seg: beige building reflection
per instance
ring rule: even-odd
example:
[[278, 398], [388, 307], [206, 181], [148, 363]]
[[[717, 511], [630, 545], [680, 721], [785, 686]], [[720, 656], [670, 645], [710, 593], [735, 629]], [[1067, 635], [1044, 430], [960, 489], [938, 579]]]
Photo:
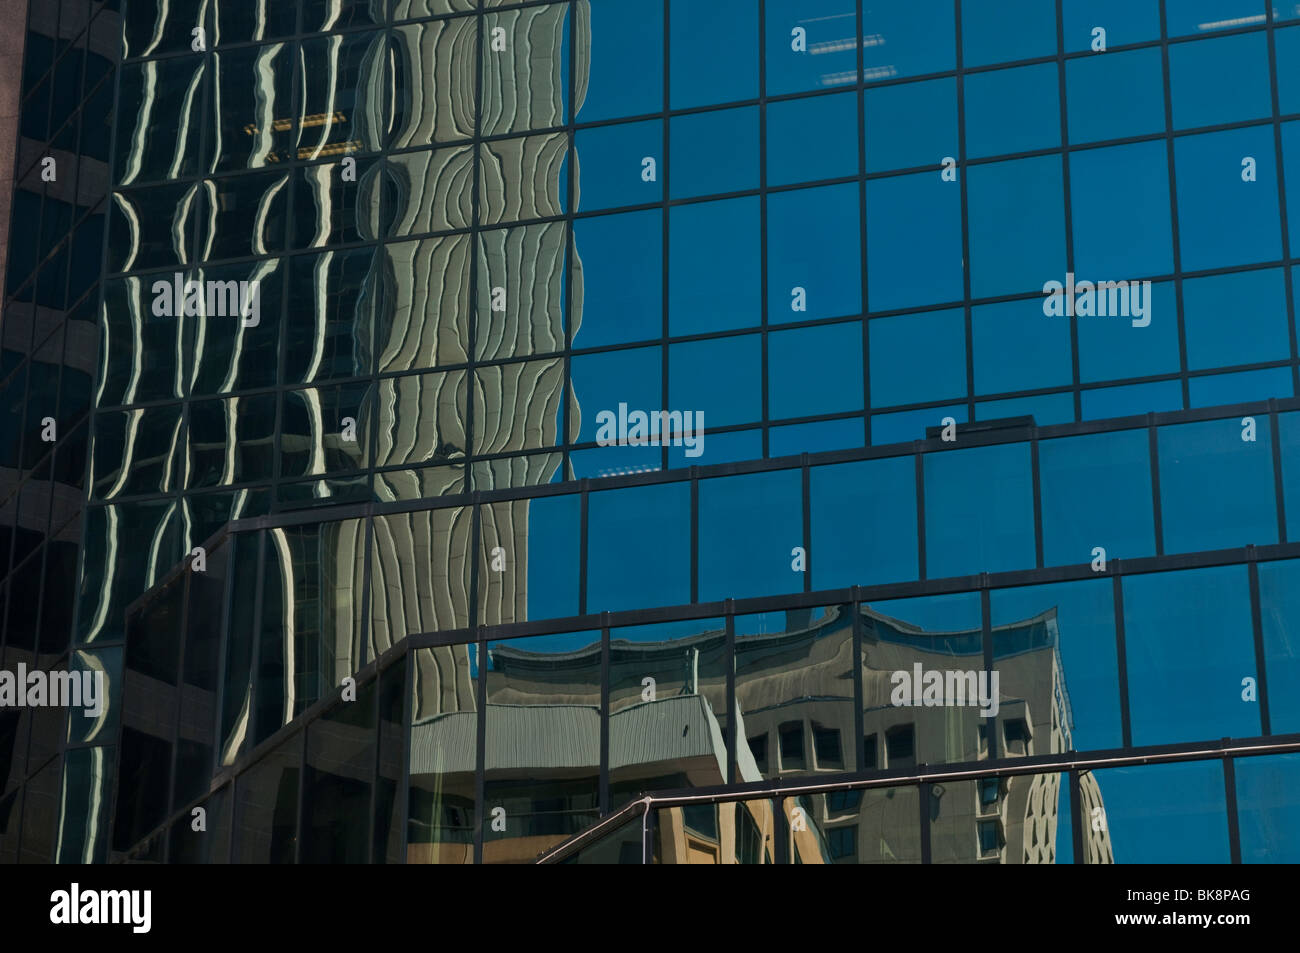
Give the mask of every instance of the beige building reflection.
[[[980, 632], [930, 632], [863, 606], [863, 721], [868, 764], [855, 765], [854, 665], [850, 606], [787, 613], [783, 630], [736, 636], [737, 781], [743, 782], [987, 760], [990, 730], [997, 733], [999, 751], [1007, 758], [1068, 751], [1072, 723], [1054, 609], [994, 631], [995, 641], [1017, 648], [994, 659], [1000, 678], [1000, 711], [986, 722], [974, 707], [899, 708], [890, 703], [891, 674], [919, 663], [927, 670], [981, 668]], [[527, 649], [527, 640], [488, 649], [484, 860], [523, 863], [596, 820], [600, 756], [600, 649], [598, 637], [584, 647], [549, 653]], [[612, 809], [643, 792], [725, 784], [725, 670], [706, 663], [726, 645], [723, 631], [717, 629], [652, 643], [611, 639], [609, 757]], [[1058, 832], [1068, 837], [1069, 817], [1061, 825], [1060, 773], [931, 785], [931, 849], [934, 862], [1051, 863], [1057, 861]], [[918, 789], [914, 786], [783, 798], [791, 859], [804, 863], [898, 863], [920, 861]], [[432, 713], [425, 708], [412, 729], [412, 861], [442, 862], [470, 859], [477, 713], [467, 710]], [[656, 854], [662, 862], [763, 863], [774, 857], [775, 805], [769, 799], [661, 811]], [[1108, 832], [1084, 831], [1087, 861], [1111, 862]], [[1080, 777], [1084, 820], [1102, 800], [1091, 774]], [[458, 646], [456, 672], [471, 670], [471, 648]], [[656, 672], [653, 694], [642, 688], [644, 672]]]

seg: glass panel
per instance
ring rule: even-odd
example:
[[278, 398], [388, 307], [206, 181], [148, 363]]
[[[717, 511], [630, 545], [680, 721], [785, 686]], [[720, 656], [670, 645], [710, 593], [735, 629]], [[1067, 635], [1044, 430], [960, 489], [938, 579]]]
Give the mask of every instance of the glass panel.
[[567, 231], [562, 222], [504, 230], [493, 230], [480, 233], [480, 254], [478, 274], [478, 322], [476, 328], [476, 350], [480, 361], [562, 351], [565, 345], [564, 317], [567, 311], [566, 266]]
[[1113, 769], [1081, 775], [1082, 810], [1085, 844], [1084, 863], [1112, 863], [1135, 864], [1228, 863], [1230, 859], [1224, 784], [1221, 761], [1198, 761]]
[[[1183, 284], [1184, 321], [1186, 330], [1188, 366], [1191, 370], [1289, 359], [1289, 339], [1284, 274], [1279, 268], [1187, 280]], [[1242, 334], [1239, 329], [1248, 323], [1250, 334]]]
[[1288, 560], [1276, 562], [1260, 563], [1258, 568], [1262, 639], [1269, 691], [1268, 706], [1271, 732], [1280, 734], [1300, 731], [1300, 696], [1293, 687], [1300, 684], [1300, 561]]
[[[385, 289], [383, 306], [376, 309], [375, 350], [380, 374], [467, 362], [469, 335], [469, 300], [471, 241], [468, 236], [450, 236], [384, 246], [384, 258], [374, 264], [375, 281], [382, 275]], [[364, 312], [357, 312], [358, 330], [364, 340]], [[365, 366], [357, 352], [357, 373]], [[363, 293], [373, 298], [378, 288]]]
[[[976, 298], [1041, 289], [1044, 276], [1065, 275], [1064, 211], [1060, 199], [1063, 190], [1061, 157], [1044, 156], [976, 166], [968, 169], [969, 243], [971, 258], [971, 291]], [[1000, 11], [998, 22], [1005, 25], [1005, 11]]]
[[403, 833], [400, 826], [401, 797], [400, 786], [403, 775], [403, 764], [407, 756], [403, 726], [403, 709], [406, 687], [407, 656], [403, 655], [399, 660], [381, 672], [379, 689], [378, 768], [373, 835], [373, 862], [392, 864], [403, 862]]
[[[1273, 138], [1268, 127], [1256, 127], [1175, 138], [1175, 153], [1181, 262], [1183, 270], [1199, 270], [1278, 259], [1282, 250]], [[1225, 175], [1224, 169], [1243, 170], [1243, 156], [1255, 159], [1255, 176], [1249, 181], [1241, 174]]]
[[664, 36], [663, 21], [665, 0], [648, 0], [633, 6], [618, 0], [580, 0], [576, 5], [579, 49], [588, 48], [588, 82], [585, 99], [580, 98], [578, 117], [582, 122], [660, 112], [663, 102]]
[[412, 667], [408, 827], [406, 835], [405, 863], [471, 863], [473, 859], [477, 710], [478, 646], [462, 644], [415, 650], [409, 656]]
[[642, 793], [719, 785], [727, 782], [726, 644], [725, 622], [718, 618], [612, 629], [610, 635], [610, 711], [609, 744], [610, 808], [616, 809]]
[[765, 6], [765, 43], [766, 91], [768, 96], [855, 83], [857, 75], [857, 4], [852, 0], [773, 0]]
[[1256, 692], [1246, 692], [1247, 680], [1257, 681], [1247, 571], [1242, 565], [1126, 577], [1123, 582], [1129, 699], [1133, 744], [1143, 745], [1260, 735], [1260, 722]]
[[1300, 856], [1300, 838], [1296, 824], [1300, 803], [1296, 793], [1300, 784], [1300, 754], [1292, 753], [1274, 756], [1235, 759], [1234, 763], [1241, 855], [1242, 863], [1295, 863]]
[[1112, 579], [1097, 579], [1071, 583], [996, 590], [991, 593], [991, 618], [995, 664], [999, 677], [1003, 742], [1000, 752], [1004, 757], [1116, 748], [1122, 746]]
[[235, 787], [236, 795], [233, 858], [236, 863], [282, 864], [295, 862], [298, 843], [299, 790], [303, 735], [299, 733], [261, 758], [247, 771], [236, 779]]
[[853, 585], [871, 585], [917, 579], [917, 545], [915, 464], [912, 456], [812, 468], [810, 472], [810, 514], [811, 520], [813, 589], [843, 588]]
[[[859, 314], [862, 310], [859, 190], [856, 183], [774, 194], [768, 200], [768, 254], [769, 310], [771, 322], [811, 320], [824, 317]], [[806, 241], [806, 230], [811, 223], [819, 238], [815, 243]], [[827, 369], [826, 382], [839, 376], [831, 369]], [[826, 407], [823, 412], [838, 408]]]
[[[1155, 546], [1148, 432], [1144, 429], [1040, 441], [1038, 447], [1045, 565], [1065, 565], [1093, 561], [1099, 556], [1095, 548], [1102, 547], [1104, 559], [1145, 557], [1155, 555]], [[1109, 488], [1104, 500], [1094, 492], [1101, 485]]]
[[1053, 6], [1033, 0], [961, 0], [961, 21], [964, 67], [1050, 55], [1056, 52], [1056, 18]]
[[758, 188], [759, 183], [759, 109], [753, 106], [677, 116], [670, 118], [670, 197], [675, 199]]
[[284, 42], [270, 45], [219, 52], [214, 55], [215, 85], [213, 95], [211, 127], [215, 137], [209, 171], [217, 172], [243, 168], [256, 168], [289, 159], [293, 132], [291, 51]]
[[756, 196], [673, 207], [669, 219], [669, 332], [674, 336], [756, 326], [761, 323], [761, 229], [760, 204]]
[[372, 790], [376, 759], [375, 709], [377, 689], [376, 681], [372, 679], [363, 685], [355, 686], [355, 700], [343, 702], [311, 723], [307, 730], [306, 790], [302, 860], [307, 863], [367, 863], [370, 859], [370, 819]]
[[[768, 415], [770, 419], [791, 418], [860, 410], [863, 406], [862, 361], [862, 324], [858, 321], [848, 323], [770, 333], [768, 370], [769, 392]], [[814, 372], [821, 377], [817, 387], [808, 386]]]
[[760, 46], [756, 0], [722, 0], [702, 6], [676, 0], [676, 16], [670, 16], [669, 56], [670, 106], [674, 110], [717, 103], [757, 98], [758, 93], [758, 65]]
[[1055, 148], [1060, 146], [1060, 128], [1058, 123], [1042, 121], [1043, 117], [1054, 117], [1060, 114], [1056, 63], [1039, 65], [969, 74], [964, 79], [966, 118], [965, 132], [967, 155], [974, 158]]
[[[690, 602], [690, 487], [686, 482], [591, 493], [589, 498], [587, 574], [587, 611], [596, 612], [634, 605], [647, 608], [663, 605], [680, 605]], [[659, 529], [652, 533], [642, 531], [650, 519]]]
[[1270, 431], [1266, 417], [1210, 421], [1163, 427], [1158, 432], [1160, 486], [1165, 552], [1185, 552], [1278, 542]]
[[952, 70], [956, 64], [954, 6], [949, 0], [923, 0], [902, 4], [889, 0], [863, 0], [863, 46], [864, 80], [868, 81]]
[[[601, 688], [600, 633], [582, 632], [493, 642], [488, 645], [485, 802], [483, 813], [483, 850], [485, 863], [529, 863], [540, 853], [595, 822], [599, 816]], [[436, 730], [443, 733], [451, 726], [442, 718]], [[610, 749], [615, 750], [612, 719]]]
[[[393, 62], [397, 94], [391, 147], [397, 149], [469, 139], [474, 132], [473, 83], [473, 63], [476, 57], [477, 17], [463, 17], [428, 22], [395, 28], [393, 36], [397, 52]], [[439, 82], [433, 86], [426, 83], [428, 77], [437, 77]]]
[[262, 619], [257, 704], [257, 741], [264, 739], [342, 683], [342, 679], [358, 670], [364, 662], [361, 653], [361, 600], [353, 597], [362, 585], [366, 528], [362, 519], [268, 530], [262, 596]]
[[[1169, 63], [1174, 129], [1213, 125], [1267, 117], [1271, 112], [1268, 43], [1263, 31], [1196, 42], [1169, 44]], [[1263, 22], [1264, 16], [1254, 4], [1259, 22]]]
[[[700, 602], [802, 591], [806, 554], [802, 554], [803, 532], [801, 474], [795, 469], [699, 481], [699, 596]], [[762, 521], [753, 519], [755, 512], [764, 513]]]
[[736, 782], [773, 778], [857, 770], [854, 677], [844, 660], [852, 658], [852, 614], [850, 605], [735, 616], [736, 696], [739, 737]]
[[990, 757], [988, 731], [997, 712], [996, 686], [985, 673], [979, 596], [977, 592], [876, 602], [862, 607], [863, 646], [864, 736], [880, 755], [879, 767], [890, 769], [912, 768], [919, 764], [945, 764]]
[[231, 809], [230, 786], [227, 785], [210, 796], [201, 806], [205, 812], [204, 820], [205, 830], [195, 831], [192, 826], [198, 821], [191, 815], [182, 815], [171, 827], [168, 862], [176, 864], [226, 864], [229, 858], [230, 818]]
[[[382, 115], [390, 94], [381, 82], [386, 34], [381, 31], [303, 40], [299, 53], [299, 67], [301, 74], [301, 115], [298, 121], [296, 157], [304, 161], [344, 154], [378, 151], [383, 124]], [[311, 22], [309, 11], [304, 18], [305, 23]]]
[[378, 656], [409, 634], [448, 630], [468, 626], [472, 511], [464, 506], [374, 517], [373, 524], [374, 541], [371, 564], [370, 628], [373, 654]]
[[[663, 330], [663, 214], [655, 210], [579, 219], [574, 226], [576, 256], [573, 261], [574, 294], [581, 288], [581, 303], [575, 302], [576, 321], [572, 321], [574, 346], [582, 348], [659, 338]], [[560, 260], [549, 269], [539, 269], [535, 281], [546, 280], [550, 296], [562, 290]], [[561, 315], [560, 302], [555, 302], [549, 313]], [[552, 351], [562, 345], [562, 339], [550, 342]]]
[[925, 495], [926, 573], [931, 578], [1033, 568], [1035, 561], [1033, 499], [1029, 445], [1020, 443], [925, 454], [924, 459]]
[[568, 43], [570, 31], [569, 3], [556, 3], [483, 15], [482, 69], [479, 129], [482, 136], [490, 136], [563, 126], [567, 118], [569, 56]]

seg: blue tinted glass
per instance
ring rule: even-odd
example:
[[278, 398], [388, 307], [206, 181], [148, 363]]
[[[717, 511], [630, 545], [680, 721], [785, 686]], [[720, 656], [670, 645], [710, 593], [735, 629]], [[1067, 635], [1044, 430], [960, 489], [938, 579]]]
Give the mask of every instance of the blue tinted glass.
[[952, 77], [930, 81], [883, 86], [867, 89], [864, 100], [866, 144], [866, 170], [870, 172], [939, 164], [943, 158], [958, 156], [956, 94], [956, 81]]
[[[1077, 152], [1070, 157], [1072, 221], [1076, 273], [1086, 280], [1129, 280], [1173, 271], [1171, 211], [1168, 177], [1168, 155], [1164, 140], [1122, 146]], [[1114, 210], [1123, 208], [1126, 213], [1118, 217]]]
[[870, 309], [875, 312], [962, 300], [963, 286], [960, 184], [943, 181], [938, 171], [867, 181], [867, 243], [868, 294]]
[[[674, 469], [696, 465], [715, 464], [758, 459], [762, 457], [762, 430], [753, 429], [748, 431], [711, 434], [706, 434], [706, 439], [694, 450], [683, 447], [671, 447], [669, 451], [669, 468]], [[687, 455], [696, 451], [700, 451], [693, 457]]]
[[1143, 49], [1069, 60], [1066, 64], [1068, 132], [1071, 143], [1088, 142], [1160, 132], [1165, 128], [1162, 57], [1159, 49]]
[[[1290, 181], [1296, 181], [1300, 174], [1300, 122], [1289, 122], [1281, 124], [1284, 162], [1284, 173]], [[1300, 239], [1300, 202], [1289, 201], [1287, 211], [1287, 228], [1293, 247]]]
[[[701, 602], [803, 591], [803, 573], [794, 570], [792, 550], [803, 545], [801, 477], [798, 469], [705, 480], [699, 483], [699, 598]], [[761, 510], [763, 519], [755, 519], [753, 515]]]
[[1072, 366], [1069, 323], [1067, 318], [1044, 315], [1042, 298], [1021, 300], [977, 307], [972, 310], [973, 349], [976, 393], [985, 394], [1042, 388], [1072, 383]]
[[[1259, 127], [1182, 137], [1175, 141], [1179, 228], [1183, 269], [1198, 270], [1277, 259], [1281, 253], [1274, 143], [1271, 128]], [[1255, 181], [1243, 181], [1243, 157], [1255, 159]]]
[[761, 246], [760, 205], [757, 196], [673, 207], [669, 217], [669, 299], [670, 333], [675, 336], [759, 325], [761, 321]]
[[959, 634], [950, 644], [957, 654], [982, 653], [980, 594], [971, 592], [873, 601], [869, 608], [888, 617], [910, 623], [918, 628], [935, 632], [947, 632]]
[[1136, 746], [1235, 737], [1253, 737], [1260, 733], [1258, 704], [1242, 700], [1242, 679], [1256, 676], [1247, 570], [1242, 565], [1125, 577], [1123, 587], [1130, 712], [1133, 742]]
[[863, 409], [862, 362], [862, 330], [860, 322], [769, 332], [769, 418], [774, 419], [814, 416]]
[[[1106, 559], [1129, 559], [1155, 555], [1148, 433], [1145, 429], [1039, 441], [1039, 458], [1045, 565], [1087, 564], [1095, 559], [1094, 548], [1103, 547]], [[1097, 493], [1099, 487], [1107, 488], [1104, 494]]]
[[[769, 318], [772, 323], [859, 314], [861, 310], [860, 192], [857, 182], [839, 185], [770, 194], [767, 207]], [[810, 232], [817, 240], [809, 241]]]
[[589, 19], [590, 34], [587, 94], [577, 116], [580, 122], [644, 114], [661, 111], [663, 99], [663, 0], [651, 0], [633, 5], [620, 0], [591, 0]]
[[527, 502], [527, 620], [573, 616], [578, 614], [579, 537], [580, 496], [569, 496], [535, 499]]
[[1062, 9], [1066, 53], [1094, 49], [1094, 30], [1099, 27], [1105, 30], [1106, 49], [1122, 45], [1160, 39], [1159, 0], [1063, 0]]
[[1293, 381], [1291, 371], [1287, 367], [1190, 378], [1189, 406], [1195, 408], [1262, 401], [1274, 397], [1285, 398], [1293, 396]]
[[975, 158], [1059, 147], [1060, 143], [1060, 123], [1044, 120], [1059, 115], [1058, 74], [1056, 63], [969, 74], [965, 79], [966, 135], [967, 156]]
[[861, 416], [843, 419], [774, 427], [769, 431], [769, 457], [774, 458], [799, 454], [804, 452], [813, 453], [862, 447], [864, 442], [864, 430]]
[[758, 71], [759, 49], [757, 0], [718, 0], [705, 4], [690, 0], [670, 0], [670, 102], [673, 109], [756, 98], [758, 94]]
[[964, 405], [950, 406], [877, 415], [872, 417], [872, 445], [884, 445], [926, 439], [927, 428], [941, 425], [944, 418], [951, 418], [960, 424], [968, 421], [968, 408]]
[[1060, 156], [1045, 156], [972, 167], [967, 171], [972, 292], [978, 298], [1040, 289], [1046, 280], [1063, 280], [1065, 269], [1065, 249], [1062, 169]]
[[1037, 0], [961, 0], [962, 18], [963, 65], [968, 68], [992, 63], [1054, 55], [1057, 49], [1055, 5]]
[[[1272, 733], [1288, 733], [1300, 731], [1300, 694], [1293, 689], [1300, 681], [1300, 561], [1288, 561], [1260, 563], [1258, 567], [1262, 634], [1268, 685], [1270, 726]], [[1290, 507], [1288, 507], [1288, 523], [1292, 520]], [[1296, 415], [1285, 415], [1294, 419]]]
[[1267, 19], [1258, 0], [1167, 0], [1167, 29], [1170, 37], [1203, 33], [1220, 30], [1263, 25]]
[[574, 347], [591, 347], [660, 337], [662, 333], [662, 214], [658, 209], [640, 212], [578, 219], [574, 221], [576, 254], [574, 279], [582, 288], [581, 325], [573, 332]]
[[772, 95], [855, 83], [857, 74], [857, 3], [853, 0], [768, 0], [764, 9], [766, 38], [766, 92]]
[[[1145, 313], [1141, 318], [1133, 317], [1133, 296], [1130, 288], [1129, 318], [1118, 317], [1078, 316], [1077, 323], [1081, 381], [1088, 382], [1178, 372], [1180, 368], [1176, 298], [1173, 282], [1152, 283], [1149, 290], [1142, 293]], [[1107, 311], [1111, 311], [1108, 292]], [[1177, 409], [1182, 409], [1180, 395]]]
[[[1038, 586], [992, 591], [990, 601], [995, 657], [1000, 656], [998, 626], [1010, 626], [1045, 614], [1046, 643], [1059, 651], [1060, 671], [1054, 674], [1049, 668], [1029, 684], [1037, 693], [1038, 703], [1031, 702], [1031, 712], [1037, 719], [1047, 720], [1047, 714], [1056, 708], [1057, 724], [1065, 730], [1058, 749], [1053, 741], [1053, 750], [1084, 750], [1117, 747], [1122, 744], [1112, 581], [1106, 578], [1059, 585]], [[1023, 664], [1014, 658], [998, 661], [1002, 685], [1009, 687], [1008, 675]]]
[[887, 407], [927, 401], [964, 397], [966, 389], [966, 362], [964, 313], [959, 309], [874, 319], [869, 322], [872, 406]]
[[856, 93], [840, 93], [772, 103], [767, 106], [767, 181], [769, 185], [782, 185], [855, 175], [858, 171], [858, 110]]
[[[704, 413], [705, 428], [761, 421], [761, 340], [758, 334], [698, 341], [670, 345], [669, 356], [669, 398], [671, 409]], [[728, 373], [719, 373], [724, 367]]]
[[[1254, 440], [1242, 440], [1247, 428], [1236, 418], [1162, 427], [1158, 431], [1159, 472], [1165, 551], [1172, 553], [1277, 543], [1276, 514], [1270, 433], [1266, 417], [1255, 418]], [[1223, 492], [1224, 487], [1232, 487], [1232, 493]]]
[[814, 575], [814, 588], [824, 589], [912, 580], [917, 578], [917, 543], [915, 465], [913, 456], [813, 468], [810, 472], [810, 506], [812, 549], [809, 562]]
[[1084, 777], [1100, 789], [1099, 803], [1088, 813], [1086, 801], [1084, 820], [1092, 813], [1093, 821], [1104, 821], [1115, 864], [1230, 863], [1230, 854], [1222, 766], [1217, 760], [1104, 770]]
[[661, 201], [662, 193], [657, 165], [662, 161], [663, 127], [661, 120], [651, 121], [580, 130], [575, 135], [580, 177], [578, 204], [583, 211], [656, 202]]
[[572, 387], [581, 411], [581, 429], [574, 439], [580, 442], [595, 441], [597, 432], [596, 414], [604, 410], [617, 412], [619, 403], [629, 404], [629, 410], [649, 411], [661, 408], [662, 351], [659, 346], [586, 355], [575, 355], [571, 361]]
[[1294, 413], [1278, 414], [1280, 451], [1283, 475], [1283, 491], [1285, 503], [1287, 530], [1287, 539], [1292, 540], [1300, 539], [1300, 414]]
[[1181, 386], [1179, 381], [1161, 381], [1148, 383], [1082, 391], [1082, 420], [1093, 420], [1183, 409]]
[[1289, 359], [1290, 350], [1283, 271], [1271, 269], [1185, 280], [1183, 286], [1184, 316], [1189, 370]]
[[926, 577], [933, 578], [1033, 568], [1035, 564], [1033, 498], [1028, 445], [1022, 443], [925, 454], [924, 464], [925, 490]]
[[1169, 48], [1171, 89], [1174, 127], [1178, 129], [1266, 117], [1272, 112], [1267, 41], [1263, 32], [1223, 37], [1197, 42], [1171, 44]]
[[1238, 759], [1234, 761], [1241, 857], [1242, 863], [1300, 863], [1300, 827], [1294, 821], [1300, 814], [1300, 754], [1290, 754]]
[[1276, 59], [1279, 96], [1279, 112], [1284, 115], [1300, 112], [1300, 29], [1291, 28], [1275, 31]]
[[991, 420], [1023, 416], [1032, 416], [1038, 426], [1072, 422], [1075, 420], [1073, 393], [1059, 393], [1021, 398], [1014, 398], [976, 403], [976, 420]]
[[[688, 483], [677, 483], [590, 493], [588, 507], [587, 610], [592, 613], [634, 606], [680, 605], [690, 602], [690, 488]], [[655, 522], [656, 532], [645, 532], [647, 521]]]
[[955, 35], [954, 4], [948, 0], [910, 0], [906, 3], [899, 3], [894, 0], [863, 0], [863, 47], [864, 77], [866, 81], [947, 71], [955, 67]]
[[673, 117], [670, 122], [670, 194], [673, 199], [758, 188], [759, 181], [758, 107], [753, 106]]

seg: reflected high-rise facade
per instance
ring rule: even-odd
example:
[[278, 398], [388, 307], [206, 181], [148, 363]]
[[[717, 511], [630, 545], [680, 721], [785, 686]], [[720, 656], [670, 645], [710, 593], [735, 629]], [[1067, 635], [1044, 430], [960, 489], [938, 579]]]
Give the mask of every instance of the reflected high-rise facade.
[[[646, 796], [649, 817], [583, 848], [578, 862], [803, 863], [1242, 861], [1300, 858], [1300, 804], [1277, 781], [1300, 778], [1300, 521], [1300, 397], [1287, 184], [1300, 176], [1300, 87], [1283, 64], [1300, 52], [1300, 17], [1252, 0], [1199, 0], [1128, 8], [973, 0], [565, 0], [509, 3], [497, 0], [32, 0], [23, 70], [2, 334], [8, 420], [4, 664], [103, 672], [111, 694], [101, 716], [0, 709], [0, 860], [490, 863], [531, 861]], [[1045, 287], [1123, 281], [1133, 313], [1101, 314], [1078, 301], [1053, 314]], [[994, 690], [996, 711], [921, 689], [923, 675]], [[917, 679], [910, 703], [896, 693], [899, 673]]]

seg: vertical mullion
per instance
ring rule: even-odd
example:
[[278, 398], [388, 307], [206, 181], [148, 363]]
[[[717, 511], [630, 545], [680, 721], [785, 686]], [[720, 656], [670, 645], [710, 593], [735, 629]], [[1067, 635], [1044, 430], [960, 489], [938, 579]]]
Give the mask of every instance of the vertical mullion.
[[[1062, 173], [1065, 247], [1067, 273], [1074, 273], [1075, 265], [1072, 213], [1072, 189], [1071, 185], [1065, 47], [1063, 12], [1063, 0], [1055, 0], [1055, 9], [1057, 36], [1058, 94]], [[1075, 309], [1070, 307], [1069, 323], [1072, 375], [1072, 393], [1075, 421], [1082, 420], [1078, 320]], [[1040, 534], [1039, 539], [1039, 568], [1043, 567]], [[1035, 465], [1037, 460], [1035, 443]]]
[[1277, 177], [1282, 256], [1287, 264], [1283, 267], [1293, 393], [1300, 394], [1300, 350], [1298, 346], [1295, 319], [1294, 280], [1291, 259], [1289, 224], [1287, 204], [1284, 157], [1281, 131], [1279, 85], [1277, 69], [1276, 26], [1274, 4], [1269, 0], [1266, 4], [1266, 30], [1269, 58], [1270, 91]]
[[1117, 674], [1122, 736], [1122, 746], [1127, 748], [1132, 746], [1132, 742], [1126, 650], [1126, 637], [1124, 613], [1123, 578], [1118, 559], [1113, 561], [1112, 591], [1117, 660]]
[[1256, 667], [1257, 702], [1259, 711], [1261, 735], [1272, 735], [1267, 684], [1267, 660], [1262, 628], [1262, 608], [1258, 564], [1254, 558], [1254, 550], [1252, 546], [1249, 551], [1251, 556], [1248, 566], [1248, 572], [1254, 652]]
[[1230, 851], [1230, 864], [1242, 864], [1235, 770], [1235, 758], [1226, 754], [1221, 761], [1223, 771], [1225, 798], [1225, 811], [1227, 820]]
[[473, 863], [480, 864], [484, 863], [484, 826], [487, 815], [485, 799], [485, 787], [487, 715], [487, 642], [482, 637], [482, 628], [475, 627], [478, 662], [476, 693], [478, 698], [477, 715], [474, 809], [475, 825], [473, 840]]
[[766, 50], [766, 0], [758, 0], [758, 90], [759, 146], [760, 256], [760, 322], [761, 370], [761, 457], [768, 460], [770, 451], [770, 412], [769, 336], [768, 227]]
[[402, 846], [401, 861], [404, 865], [408, 862], [410, 759], [412, 737], [411, 724], [413, 716], [413, 687], [415, 683], [414, 671], [417, 663], [415, 653], [410, 650], [408, 641], [404, 640], [402, 658], [404, 666], [402, 703], [401, 746], [399, 750], [402, 765], [399, 779], [397, 815], [399, 842]]
[[[669, 154], [670, 143], [671, 9], [671, 0], [662, 0], [663, 17], [662, 60], [663, 84], [661, 109], [662, 123], [662, 153], [659, 165], [663, 176], [661, 188], [661, 259], [662, 275], [661, 298], [662, 317], [661, 340], [661, 399], [664, 410], [670, 408], [670, 339], [671, 335], [670, 304], [670, 204], [669, 177], [671, 164]], [[669, 469], [669, 454], [668, 441], [661, 439], [660, 464], [662, 469]]]
[[1281, 441], [1279, 412], [1276, 398], [1269, 398], [1269, 418], [1276, 512], [1278, 536], [1278, 542], [1284, 544], [1288, 542], [1284, 481], [1281, 454]]
[[1147, 418], [1149, 463], [1152, 491], [1152, 504], [1154, 539], [1157, 556], [1164, 556], [1163, 517], [1161, 499], [1158, 430], [1154, 421], [1154, 414], [1148, 413]]
[[971, 280], [969, 210], [967, 176], [968, 170], [965, 137], [965, 116], [962, 0], [953, 0], [954, 9], [958, 140], [958, 170], [960, 194], [960, 212], [963, 265], [963, 305], [965, 340], [967, 421], [975, 420], [975, 384], [973, 346], [973, 320], [971, 303], [972, 285]]
[[868, 240], [866, 162], [865, 79], [863, 46], [864, 18], [861, 0], [857, 1], [855, 11], [855, 26], [856, 68], [859, 176], [859, 203], [860, 227], [859, 231], [860, 303], [862, 327], [862, 350], [864, 446], [872, 446], [870, 339], [868, 313], [869, 291], [869, 280], [866, 259]]
[[610, 810], [610, 720], [611, 674], [609, 612], [603, 612], [602, 617], [601, 640], [601, 673], [600, 727], [599, 802], [599, 816], [604, 817]]
[[736, 708], [736, 660], [734, 621], [734, 599], [726, 599], [725, 619], [726, 647], [725, 652], [726, 668], [726, 723], [725, 740], [727, 761], [726, 782], [731, 785], [736, 782], [737, 775], [738, 729], [735, 712]]
[[1167, 26], [1167, 0], [1159, 0], [1160, 40], [1161, 51], [1165, 121], [1165, 134], [1169, 185], [1173, 263], [1180, 369], [1183, 409], [1191, 408], [1186, 333], [1184, 318], [1182, 270], [1176, 177], [1175, 147], [1171, 84], [1169, 41]]
[[863, 666], [863, 640], [860, 586], [854, 585], [852, 592], [851, 609], [852, 613], [853, 679], [854, 702], [855, 760], [856, 771], [861, 772], [874, 769], [875, 765], [867, 766], [865, 760], [865, 732]]

